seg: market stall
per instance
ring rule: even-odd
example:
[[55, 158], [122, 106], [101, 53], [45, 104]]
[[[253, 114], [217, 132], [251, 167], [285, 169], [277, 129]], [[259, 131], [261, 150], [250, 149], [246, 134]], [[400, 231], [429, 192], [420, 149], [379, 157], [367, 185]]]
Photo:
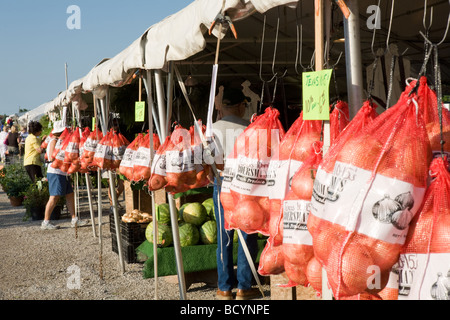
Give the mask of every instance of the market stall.
[[[96, 129], [101, 128], [101, 137], [97, 136], [97, 146], [106, 146], [111, 126], [111, 91], [138, 82], [139, 92], [129, 104], [143, 109], [143, 128], [134, 141], [119, 144], [123, 153], [114, 154], [112, 145], [108, 164], [118, 160], [116, 167], [108, 167], [104, 160], [88, 166], [86, 170], [107, 171], [111, 188], [116, 183], [112, 171], [125, 165], [125, 147], [132, 154], [141, 154], [145, 174], [130, 181], [147, 183], [155, 215], [154, 191], [163, 190], [167, 193], [173, 248], [164, 252], [158, 247], [158, 222], [153, 215], [152, 253], [145, 244], [153, 269], [152, 277], [157, 278], [159, 256], [178, 275], [181, 299], [186, 299], [185, 262], [196, 248], [182, 249], [174, 195], [208, 185], [208, 181], [195, 177], [193, 182], [185, 183], [190, 171], [196, 174], [210, 170], [211, 177], [217, 173], [214, 162], [208, 163], [201, 157], [201, 169], [171, 172], [168, 165], [163, 172], [158, 171], [158, 163], [163, 157], [170, 158], [172, 152], [210, 151], [207, 142], [210, 126], [217, 116], [215, 98], [221, 84], [240, 86], [248, 80], [252, 92], [258, 96], [257, 115], [247, 133], [251, 137], [257, 129], [267, 131], [275, 129], [281, 133], [271, 146], [280, 148], [279, 154], [262, 156], [240, 152], [242, 168], [249, 162], [268, 168], [281, 179], [273, 182], [279, 189], [244, 187], [235, 174], [230, 175], [229, 194], [221, 194], [222, 204], [227, 195], [233, 205], [223, 213], [231, 229], [246, 230], [240, 224], [240, 211], [266, 223], [245, 231], [262, 233], [269, 238], [259, 259], [259, 275], [284, 276], [286, 288], [312, 286], [323, 299], [383, 299], [392, 288], [394, 299], [409, 298], [398, 286], [415, 286], [395, 279], [395, 274], [410, 271], [396, 265], [405, 260], [405, 246], [414, 236], [422, 208], [433, 177], [427, 176], [431, 164], [448, 155], [448, 112], [442, 106], [447, 68], [441, 58], [449, 49], [443, 45], [449, 27], [450, 15], [447, 10], [434, 11], [433, 24], [425, 24], [429, 4], [415, 3], [415, 10], [406, 12], [392, 1], [380, 23], [380, 29], [369, 28], [370, 1], [275, 1], [223, 1], [197, 0], [187, 7], [148, 29], [126, 49], [111, 59], [104, 59], [83, 78], [75, 82], [55, 99], [48, 110], [60, 109], [62, 114], [69, 105], [78, 115], [71, 120], [80, 128], [80, 112], [92, 108]], [[178, 129], [190, 133], [198, 139], [179, 150], [166, 144]], [[113, 216], [121, 271], [125, 270], [122, 250], [117, 199], [113, 198]], [[447, 273], [449, 252], [440, 248], [433, 252], [433, 266], [443, 274]], [[439, 242], [449, 238], [446, 212], [436, 211], [444, 226], [439, 232]], [[368, 288], [369, 270], [373, 265], [378, 267], [373, 287]], [[269, 252], [278, 264], [269, 267], [261, 263]], [[420, 21], [427, 33], [411, 28], [412, 21]], [[89, 106], [81, 96], [93, 95], [93, 105]], [[268, 172], [255, 178], [268, 184]], [[439, 18], [445, 22], [440, 31], [435, 27]], [[437, 284], [432, 294], [433, 298], [441, 295]], [[272, 127], [261, 121], [266, 118], [278, 126]], [[380, 42], [385, 50], [379, 54], [376, 48]], [[182, 81], [189, 77], [198, 79], [195, 83]], [[390, 50], [394, 38], [398, 51]], [[199, 126], [197, 119], [204, 119], [205, 127]], [[386, 56], [392, 61], [386, 71]], [[212, 249], [208, 249], [202, 255], [211, 256]], [[153, 178], [163, 185], [153, 186]], [[443, 176], [446, 180], [446, 170], [438, 170]], [[234, 173], [239, 164], [229, 168]], [[432, 3], [437, 7], [448, 2]], [[405, 56], [404, 45], [410, 51]], [[240, 210], [243, 201], [248, 206]], [[374, 225], [373, 218], [382, 224]], [[320, 108], [323, 113], [313, 113]], [[431, 252], [415, 252], [426, 255]]]

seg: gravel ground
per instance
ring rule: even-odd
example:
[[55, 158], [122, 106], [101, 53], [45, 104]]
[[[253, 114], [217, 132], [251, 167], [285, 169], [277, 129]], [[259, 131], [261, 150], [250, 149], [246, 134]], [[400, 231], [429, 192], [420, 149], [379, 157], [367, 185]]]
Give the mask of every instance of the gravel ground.
[[[54, 223], [61, 226], [60, 230], [45, 231], [40, 229], [40, 221], [22, 221], [26, 210], [22, 207], [12, 207], [5, 193], [0, 191], [0, 241], [2, 249], [0, 255], [0, 300], [7, 300], [180, 300], [180, 293], [177, 281], [173, 281], [173, 277], [160, 277], [158, 283], [158, 297], [155, 299], [155, 279], [143, 279], [143, 263], [129, 264], [125, 262], [125, 274], [121, 273], [118, 255], [112, 251], [112, 243], [109, 222], [109, 210], [108, 201], [103, 200], [102, 235], [102, 246], [98, 237], [94, 237], [92, 225], [74, 229], [70, 227], [70, 220], [67, 214]], [[216, 288], [211, 283], [195, 282], [188, 286], [186, 300], [215, 300]], [[80, 213], [83, 220], [90, 217], [87, 197], [80, 199]], [[263, 282], [264, 297], [257, 300], [270, 300], [270, 284]], [[81, 279], [78, 283], [71, 280], [76, 278], [78, 270]], [[102, 255], [100, 270], [100, 251]], [[106, 192], [103, 199], [107, 199]]]

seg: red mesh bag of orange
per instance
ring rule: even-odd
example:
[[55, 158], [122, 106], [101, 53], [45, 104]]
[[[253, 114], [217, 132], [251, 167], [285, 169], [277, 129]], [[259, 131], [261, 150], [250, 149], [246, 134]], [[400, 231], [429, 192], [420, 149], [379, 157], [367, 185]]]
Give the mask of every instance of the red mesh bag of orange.
[[94, 157], [96, 149], [98, 142], [103, 138], [103, 134], [100, 129], [96, 129], [91, 132], [86, 140], [83, 145], [83, 149], [80, 153], [80, 162], [82, 170], [97, 170], [97, 166], [94, 163]]
[[357, 135], [345, 135], [346, 129], [327, 153], [317, 172], [314, 186], [311, 211], [308, 222], [308, 226], [313, 238], [314, 255], [326, 270], [329, 284], [336, 298], [350, 297], [364, 292], [377, 293], [386, 286], [391, 268], [397, 261], [408, 231], [409, 224], [418, 210], [423, 199], [427, 183], [428, 168], [431, 161], [431, 150], [422, 114], [418, 105], [416, 93], [409, 94], [412, 89], [409, 85], [396, 104], [377, 117]]
[[[281, 247], [283, 240], [282, 202], [290, 188], [290, 180], [310, 152], [310, 148], [307, 148], [307, 144], [320, 139], [321, 121], [304, 121], [302, 112], [286, 133], [280, 142], [280, 146], [279, 153], [274, 154], [270, 160], [268, 171], [270, 176], [274, 177], [274, 183], [270, 186], [269, 199], [270, 206], [269, 229], [269, 238], [261, 255], [258, 271], [261, 275], [272, 275], [284, 272], [284, 256]], [[312, 128], [314, 123], [318, 123], [315, 127], [317, 134]]]
[[[434, 156], [440, 156], [441, 152], [450, 157], [450, 113], [446, 108], [442, 107], [441, 120], [440, 122], [440, 117], [436, 92], [429, 87], [427, 81], [427, 77], [421, 77], [418, 86], [418, 101], [424, 115], [424, 119], [428, 136]], [[413, 81], [410, 85], [415, 85], [417, 81]], [[441, 146], [441, 141], [447, 142]], [[442, 123], [442, 133], [441, 130], [441, 121]]]
[[339, 99], [334, 105], [333, 103], [330, 114], [330, 143], [332, 144], [339, 135], [346, 127], [350, 123], [350, 119], [348, 103]]
[[448, 159], [443, 156], [437, 156], [433, 161], [430, 167], [430, 173], [432, 180], [427, 190], [421, 207], [411, 223], [405, 245], [400, 256], [398, 269], [399, 277], [398, 300], [449, 300], [450, 276], [449, 272], [450, 260], [450, 175], [448, 168]]
[[69, 164], [64, 162], [65, 158], [65, 149], [68, 144], [70, 139], [69, 138], [72, 132], [72, 130], [66, 127], [59, 137], [52, 154], [52, 158], [54, 159], [51, 165], [52, 168], [59, 169], [63, 171], [63, 172], [67, 172], [68, 168], [69, 168]]
[[[309, 158], [317, 152], [321, 152], [321, 140], [322, 121], [303, 120], [303, 112], [286, 133], [280, 143], [280, 152], [271, 158], [268, 171], [270, 176], [273, 177], [274, 184], [270, 186], [269, 193], [270, 210], [269, 227], [269, 239], [261, 255], [259, 270], [260, 275], [277, 274], [284, 271], [286, 258], [278, 257], [283, 250], [280, 248], [283, 243], [283, 201], [293, 188], [298, 192], [302, 192], [301, 188], [307, 188], [306, 184], [302, 183], [297, 177], [294, 181], [293, 177], [305, 161], [310, 161]], [[275, 254], [278, 259], [271, 259]], [[312, 182], [310, 186], [312, 188]]]
[[[232, 152], [227, 157], [224, 170], [224, 181], [222, 185], [221, 200], [224, 210], [225, 228], [232, 229], [239, 229], [246, 233], [260, 233], [269, 236], [268, 226], [270, 215], [269, 192], [268, 186], [274, 183], [273, 178], [268, 175], [268, 168], [271, 157], [279, 152], [279, 144], [285, 133], [282, 125], [279, 120], [279, 110], [269, 107], [240, 134], [236, 141]], [[228, 188], [226, 183], [230, 183]]]
[[[314, 151], [293, 176], [291, 189], [285, 198], [282, 205], [283, 219], [283, 241], [282, 245], [285, 263], [284, 265], [286, 274], [290, 281], [290, 285], [308, 285], [307, 270], [309, 263], [314, 256], [313, 244], [311, 235], [307, 227], [307, 223], [311, 205], [311, 199], [313, 190], [314, 178], [318, 167], [322, 159], [322, 142], [316, 142]], [[314, 289], [319, 289], [314, 282]], [[310, 273], [310, 277], [315, 277]]]

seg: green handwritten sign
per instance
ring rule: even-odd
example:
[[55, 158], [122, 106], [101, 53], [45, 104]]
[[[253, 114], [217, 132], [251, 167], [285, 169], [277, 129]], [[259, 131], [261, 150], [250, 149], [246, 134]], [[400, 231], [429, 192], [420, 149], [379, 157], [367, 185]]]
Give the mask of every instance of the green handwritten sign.
[[136, 102], [135, 105], [135, 121], [138, 122], [144, 122], [145, 118], [145, 101], [141, 101], [143, 102]]
[[306, 72], [302, 73], [302, 86], [303, 108], [303, 120], [330, 120], [329, 97], [329, 87], [332, 70], [327, 68], [326, 70], [311, 72]]

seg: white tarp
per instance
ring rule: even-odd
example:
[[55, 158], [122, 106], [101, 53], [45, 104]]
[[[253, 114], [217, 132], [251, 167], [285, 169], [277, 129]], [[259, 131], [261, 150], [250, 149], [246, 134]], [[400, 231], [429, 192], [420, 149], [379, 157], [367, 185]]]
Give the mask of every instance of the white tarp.
[[[155, 70], [160, 69], [166, 70], [168, 61], [182, 61], [204, 50], [206, 43], [205, 37], [209, 28], [222, 8], [223, 0], [195, 0], [185, 8], [150, 27], [136, 40], [127, 48], [111, 59], [104, 59], [97, 65], [83, 78], [77, 81], [65, 92], [60, 93], [53, 101], [48, 110], [52, 110], [69, 104], [79, 92], [91, 92], [96, 88], [102, 86], [110, 86], [119, 87], [125, 85], [136, 70], [141, 69]], [[263, 13], [270, 9], [282, 5], [295, 6], [299, 0], [226, 0], [224, 9], [233, 21], [243, 19], [257, 11]], [[216, 25], [213, 35], [218, 36], [218, 29]], [[226, 33], [224, 28], [221, 38]]]
[[47, 112], [47, 107], [53, 102], [47, 102], [34, 109], [27, 112], [19, 117], [18, 120], [20, 125], [26, 125], [28, 122], [33, 121], [39, 121], [41, 117], [45, 115]]

